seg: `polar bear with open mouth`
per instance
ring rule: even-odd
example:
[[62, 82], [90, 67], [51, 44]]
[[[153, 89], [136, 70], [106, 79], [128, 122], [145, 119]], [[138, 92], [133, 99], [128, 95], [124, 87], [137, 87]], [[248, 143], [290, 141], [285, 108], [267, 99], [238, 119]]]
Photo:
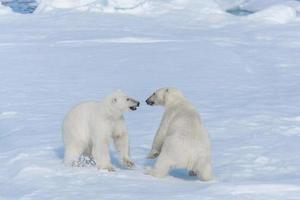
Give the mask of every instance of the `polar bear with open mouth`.
[[101, 102], [95, 101], [84, 102], [74, 107], [67, 115], [63, 123], [63, 138], [65, 150], [64, 157], [64, 163], [69, 166], [74, 166], [82, 154], [91, 158], [95, 161], [97, 168], [110, 171], [114, 171], [114, 167], [111, 163], [109, 152], [109, 140], [112, 138], [120, 155], [121, 162], [129, 168], [134, 166], [129, 154], [129, 146], [128, 135], [123, 113], [132, 110], [136, 110], [140, 103], [127, 95], [120, 91], [118, 91], [100, 101]]

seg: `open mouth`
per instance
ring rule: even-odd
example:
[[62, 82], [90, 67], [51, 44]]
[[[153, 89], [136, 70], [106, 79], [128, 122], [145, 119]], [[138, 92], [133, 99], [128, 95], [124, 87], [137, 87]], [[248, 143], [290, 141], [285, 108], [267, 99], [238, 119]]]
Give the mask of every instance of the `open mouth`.
[[135, 109], [136, 111], [138, 106], [130, 106], [130, 108], [129, 106], [130, 110], [134, 111]]

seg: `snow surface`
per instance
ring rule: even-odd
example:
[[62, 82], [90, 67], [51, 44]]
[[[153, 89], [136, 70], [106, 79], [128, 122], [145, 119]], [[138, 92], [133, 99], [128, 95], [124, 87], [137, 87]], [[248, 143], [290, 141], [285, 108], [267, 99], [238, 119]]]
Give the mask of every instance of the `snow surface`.
[[10, 15], [13, 14], [13, 11], [8, 7], [1, 5], [1, 1], [0, 4], [0, 16], [6, 15]]
[[246, 1], [244, 1], [240, 4], [238, 6], [242, 8], [246, 9], [250, 11], [257, 11], [269, 8], [270, 7], [276, 5], [283, 5], [290, 6], [298, 10], [299, 11], [300, 2], [296, 0], [270, 0], [266, 1], [256, 0], [250, 0]]
[[284, 5], [275, 5], [261, 11], [248, 16], [249, 19], [261, 21], [262, 20], [271, 22], [276, 23], [281, 23], [283, 24], [288, 22], [296, 18], [297, 15], [296, 10], [288, 6]]
[[203, 0], [199, 1], [189, 0], [38, 0], [39, 6], [35, 13], [52, 12], [58, 9], [67, 10], [71, 9], [77, 11], [88, 11], [97, 12], [116, 13], [114, 12], [123, 13], [148, 15], [159, 14], [169, 12], [173, 10], [180, 10], [184, 9], [186, 13], [187, 12], [195, 12], [199, 14], [212, 13], [219, 14], [224, 13], [224, 10], [238, 8], [254, 12], [260, 11], [268, 8], [275, 5], [283, 5], [291, 7], [299, 12], [300, 10], [300, 2], [296, 0], [270, 0], [266, 1], [256, 0]]
[[[50, 12], [42, 12], [31, 15], [3, 15], [0, 19], [0, 74], [1, 78], [0, 119], [0, 199], [131, 199], [168, 199], [177, 200], [197, 199], [246, 200], [250, 199], [263, 200], [298, 200], [300, 196], [300, 115], [300, 21], [296, 14], [286, 21], [286, 16], [291, 14], [286, 6], [283, 10], [287, 13], [276, 17], [276, 23], [265, 16], [273, 16], [272, 12], [265, 12], [278, 4], [255, 13], [264, 12], [263, 16], [254, 20], [249, 17], [235, 17], [217, 9], [214, 4], [207, 4], [200, 13], [182, 1], [185, 6], [159, 15], [132, 15], [116, 13], [88, 12], [74, 12], [67, 9], [55, 9]], [[113, 173], [99, 171], [92, 166], [81, 168], [68, 168], [63, 165], [63, 145], [61, 135], [61, 123], [68, 110], [80, 101], [99, 99], [119, 88], [143, 102], [156, 88], [170, 86], [180, 88], [199, 110], [212, 141], [214, 171], [217, 178], [214, 182], [206, 183], [188, 175], [185, 170], [175, 170], [166, 178], [158, 179], [144, 174], [144, 166], [155, 163], [145, 158], [150, 149], [152, 141], [164, 109], [150, 107], [143, 104], [137, 111], [126, 114], [131, 144], [131, 155], [136, 164], [135, 170], [127, 170], [121, 167], [112, 147], [113, 164], [117, 166], [117, 171]]]

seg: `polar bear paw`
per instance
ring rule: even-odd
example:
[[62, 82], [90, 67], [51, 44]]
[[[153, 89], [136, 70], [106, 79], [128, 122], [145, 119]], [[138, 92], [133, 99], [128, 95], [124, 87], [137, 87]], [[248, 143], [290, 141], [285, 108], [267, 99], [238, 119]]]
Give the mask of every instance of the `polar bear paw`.
[[197, 176], [198, 175], [197, 172], [196, 172], [192, 170], [191, 170], [188, 172], [189, 176]]
[[151, 176], [159, 178], [163, 178], [167, 176], [167, 173], [163, 173], [158, 170], [154, 168], [152, 168], [148, 166], [144, 169], [146, 170], [143, 172], [147, 175], [151, 175]]
[[153, 171], [152, 167], [148, 166], [147, 165], [144, 169], [144, 174], [148, 175], [152, 175]]
[[79, 161], [73, 161], [71, 165], [73, 167], [83, 167], [82, 163]]
[[113, 172], [116, 171], [114, 167], [111, 165], [103, 167], [100, 166], [96, 167], [100, 170], [104, 170], [109, 172]]
[[158, 157], [159, 156], [159, 152], [157, 151], [152, 151], [148, 154], [147, 158], [150, 159], [154, 159]]
[[116, 171], [114, 167], [110, 166], [108, 167], [105, 168], [105, 169], [110, 172], [112, 172]]
[[131, 169], [135, 166], [134, 162], [129, 159], [123, 159], [123, 163], [127, 168]]

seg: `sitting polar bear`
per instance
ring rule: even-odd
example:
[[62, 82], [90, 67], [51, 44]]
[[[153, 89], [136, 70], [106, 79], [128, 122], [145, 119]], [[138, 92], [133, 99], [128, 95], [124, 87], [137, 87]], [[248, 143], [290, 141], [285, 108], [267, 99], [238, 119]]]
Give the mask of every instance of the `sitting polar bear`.
[[153, 93], [145, 102], [149, 105], [160, 105], [165, 107], [165, 112], [160, 125], [153, 142], [152, 149], [148, 156], [148, 158], [152, 159], [158, 156], [158, 158], [153, 168], [148, 170], [148, 174], [158, 177], [162, 177], [166, 176], [171, 168], [184, 168], [190, 170], [190, 175], [197, 175], [205, 181], [213, 180], [213, 174], [212, 170], [211, 157], [210, 143], [208, 135], [202, 124], [200, 117], [195, 108], [191, 104], [183, 95], [181, 92], [173, 88], [162, 88]]
[[135, 164], [130, 160], [128, 136], [125, 121], [123, 115], [124, 112], [132, 110], [136, 110], [139, 105], [139, 102], [129, 97], [120, 91], [117, 91], [100, 102], [92, 101], [82, 103], [74, 107], [67, 115], [63, 124], [63, 139], [65, 148], [64, 159], [65, 164], [70, 166], [75, 165], [81, 155], [88, 156], [94, 160], [98, 169], [102, 169], [110, 171], [114, 171], [109, 154], [109, 140], [112, 138], [119, 153], [122, 162], [129, 168]]

